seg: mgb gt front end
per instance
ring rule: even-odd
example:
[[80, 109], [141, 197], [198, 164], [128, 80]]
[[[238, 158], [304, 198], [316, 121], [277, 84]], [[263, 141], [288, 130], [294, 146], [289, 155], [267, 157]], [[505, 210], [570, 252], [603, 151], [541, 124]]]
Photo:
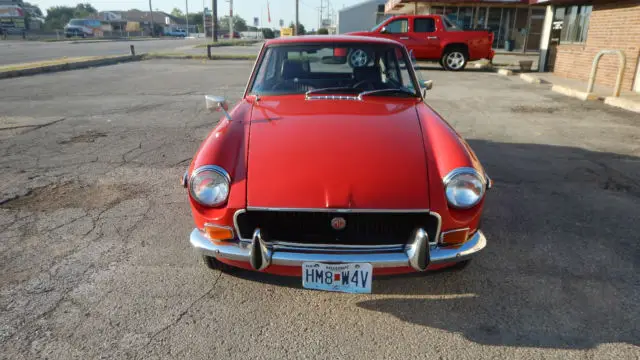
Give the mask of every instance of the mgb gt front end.
[[[196, 227], [191, 233], [190, 242], [202, 255], [206, 266], [217, 269], [241, 268], [282, 275], [300, 276], [305, 288], [353, 292], [370, 292], [372, 275], [420, 272], [465, 263], [486, 246], [486, 239], [479, 227], [485, 193], [492, 183], [471, 148], [424, 100], [432, 82], [419, 81], [406, 48], [392, 40], [352, 36], [306, 36], [266, 41], [261, 51], [242, 99], [232, 110], [223, 98], [207, 96], [207, 108], [221, 110], [225, 114], [200, 147], [183, 178], [186, 187]], [[357, 53], [360, 62], [347, 61]]]

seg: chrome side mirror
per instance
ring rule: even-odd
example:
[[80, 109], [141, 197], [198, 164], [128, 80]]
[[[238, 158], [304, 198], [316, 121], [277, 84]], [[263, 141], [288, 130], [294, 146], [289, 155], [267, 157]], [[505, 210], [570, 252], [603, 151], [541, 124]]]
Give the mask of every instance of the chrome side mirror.
[[232, 120], [230, 115], [228, 112], [229, 106], [227, 101], [224, 97], [218, 96], [209, 95], [205, 95], [205, 99], [206, 107], [211, 112], [215, 111], [219, 111], [223, 112], [227, 119], [230, 121]]
[[382, 27], [380, 31], [380, 33], [384, 34], [388, 33], [388, 31], [386, 27]]
[[420, 82], [421, 90], [422, 97], [425, 98], [427, 94], [427, 91], [432, 89], [433, 87], [433, 81], [431, 80], [425, 80]]

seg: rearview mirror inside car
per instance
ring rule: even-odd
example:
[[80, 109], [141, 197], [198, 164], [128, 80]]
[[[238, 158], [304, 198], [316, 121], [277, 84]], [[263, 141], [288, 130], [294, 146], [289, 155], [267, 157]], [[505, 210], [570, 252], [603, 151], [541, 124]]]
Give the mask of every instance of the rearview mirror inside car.
[[231, 120], [228, 110], [229, 106], [227, 101], [224, 97], [218, 96], [209, 95], [205, 95], [205, 99], [206, 107], [210, 112], [217, 111], [222, 111], [229, 120]]

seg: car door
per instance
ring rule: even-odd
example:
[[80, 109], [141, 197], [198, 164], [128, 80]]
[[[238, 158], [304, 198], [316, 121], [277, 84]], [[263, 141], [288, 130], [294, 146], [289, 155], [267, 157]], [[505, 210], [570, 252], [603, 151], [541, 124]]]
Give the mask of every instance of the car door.
[[413, 31], [411, 35], [414, 39], [416, 46], [414, 52], [417, 59], [439, 59], [441, 51], [440, 46], [440, 40], [438, 36], [435, 19], [432, 17], [414, 17]]
[[415, 51], [416, 46], [418, 46], [412, 36], [410, 26], [409, 17], [400, 17], [393, 20], [388, 23], [382, 28], [380, 33], [382, 37], [383, 37], [395, 40], [405, 45], [409, 51]]

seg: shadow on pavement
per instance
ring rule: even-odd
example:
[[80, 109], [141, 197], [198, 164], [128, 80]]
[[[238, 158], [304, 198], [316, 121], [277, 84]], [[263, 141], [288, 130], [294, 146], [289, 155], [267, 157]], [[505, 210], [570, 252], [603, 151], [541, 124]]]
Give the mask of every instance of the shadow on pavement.
[[604, 343], [622, 342], [640, 346], [640, 309], [637, 305], [640, 295], [639, 279], [637, 269], [640, 260], [639, 225], [636, 219], [640, 209], [640, 158], [610, 153], [598, 153], [576, 148], [543, 145], [498, 143], [471, 139], [470, 144], [495, 182], [495, 186], [488, 195], [483, 226], [488, 239], [488, 247], [465, 270], [436, 273], [421, 277], [383, 279], [374, 284], [376, 293], [392, 294], [397, 296], [358, 302], [357, 306], [368, 310], [390, 314], [406, 322], [460, 333], [469, 340], [482, 344], [570, 349], [592, 348]]
[[[377, 277], [373, 284], [373, 293], [392, 295], [359, 302], [357, 306], [367, 310], [389, 314], [409, 323], [461, 333], [468, 339], [481, 344], [571, 349], [593, 348], [602, 343], [621, 342], [640, 346], [640, 309], [637, 304], [640, 297], [639, 279], [637, 269], [640, 258], [640, 224], [637, 220], [640, 206], [640, 158], [610, 153], [598, 153], [576, 148], [531, 144], [498, 143], [481, 140], [469, 140], [470, 144], [495, 182], [495, 187], [488, 193], [482, 226], [488, 239], [488, 247], [464, 270], [444, 270], [423, 274]], [[243, 271], [234, 275], [242, 278], [274, 285], [300, 288], [300, 279]]]

